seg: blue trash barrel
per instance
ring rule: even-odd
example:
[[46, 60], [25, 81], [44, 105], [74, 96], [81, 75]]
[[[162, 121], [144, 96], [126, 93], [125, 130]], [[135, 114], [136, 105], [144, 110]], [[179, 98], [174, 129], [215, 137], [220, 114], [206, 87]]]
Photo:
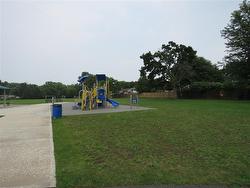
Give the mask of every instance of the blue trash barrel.
[[53, 104], [52, 107], [52, 117], [54, 118], [58, 118], [62, 117], [62, 104]]

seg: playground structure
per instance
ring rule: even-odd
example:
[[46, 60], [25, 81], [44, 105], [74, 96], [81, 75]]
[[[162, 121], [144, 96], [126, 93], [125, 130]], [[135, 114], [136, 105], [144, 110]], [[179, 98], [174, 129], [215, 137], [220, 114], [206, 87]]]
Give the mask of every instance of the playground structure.
[[93, 86], [93, 88], [89, 89], [86, 84], [86, 80], [87, 80], [89, 76], [88, 75], [82, 76], [79, 77], [78, 82], [82, 85], [82, 89], [79, 92], [79, 99], [81, 102], [77, 103], [81, 108], [82, 111], [92, 110], [94, 109], [103, 108], [107, 108], [109, 103], [110, 104], [114, 107], [118, 107], [119, 103], [111, 99], [110, 100], [111, 94], [109, 90], [109, 82], [108, 77], [104, 74], [96, 74], [95, 79], [96, 77], [96, 80]]

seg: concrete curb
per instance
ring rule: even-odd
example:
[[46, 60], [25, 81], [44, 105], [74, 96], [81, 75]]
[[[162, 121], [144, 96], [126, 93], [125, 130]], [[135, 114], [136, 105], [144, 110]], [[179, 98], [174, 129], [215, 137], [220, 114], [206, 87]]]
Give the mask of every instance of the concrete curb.
[[52, 176], [50, 178], [50, 187], [56, 187], [56, 176], [55, 161], [54, 149], [53, 134], [52, 119], [51, 112], [52, 114], [51, 110], [51, 106], [50, 104], [48, 105], [50, 116], [50, 123], [49, 121], [50, 127], [50, 140], [51, 156], [52, 156], [51, 160], [50, 169], [51, 167]]

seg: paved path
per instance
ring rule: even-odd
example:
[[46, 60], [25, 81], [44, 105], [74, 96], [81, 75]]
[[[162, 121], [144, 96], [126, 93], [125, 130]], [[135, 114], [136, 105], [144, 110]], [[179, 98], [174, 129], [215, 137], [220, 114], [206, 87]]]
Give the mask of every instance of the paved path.
[[48, 104], [41, 104], [37, 105], [34, 105], [15, 107], [14, 108], [0, 109], [0, 114], [4, 114], [4, 117], [0, 117], [0, 187], [55, 187], [56, 182], [55, 177], [55, 168], [53, 142], [52, 130], [49, 106]]

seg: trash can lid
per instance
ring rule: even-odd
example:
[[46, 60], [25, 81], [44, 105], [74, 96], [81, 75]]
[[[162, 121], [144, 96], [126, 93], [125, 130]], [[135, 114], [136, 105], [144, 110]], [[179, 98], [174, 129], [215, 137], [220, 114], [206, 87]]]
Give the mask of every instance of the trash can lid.
[[53, 104], [53, 106], [62, 106], [62, 104]]

